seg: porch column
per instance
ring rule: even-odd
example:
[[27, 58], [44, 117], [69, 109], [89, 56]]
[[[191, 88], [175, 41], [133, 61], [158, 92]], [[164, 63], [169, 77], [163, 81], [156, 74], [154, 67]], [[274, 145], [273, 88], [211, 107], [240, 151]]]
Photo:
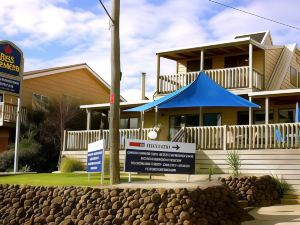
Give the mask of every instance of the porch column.
[[200, 57], [200, 71], [203, 71], [204, 67], [204, 50], [201, 50]]
[[249, 61], [248, 59], [249, 65], [249, 88], [253, 88], [253, 46], [250, 42], [249, 47]]
[[[253, 124], [253, 120], [252, 118], [253, 112], [251, 107], [249, 107], [249, 149], [253, 148], [252, 147], [252, 127], [251, 125]], [[252, 102], [252, 97], [249, 97], [249, 101]]]
[[265, 100], [265, 124], [269, 124], [269, 97], [266, 97]]
[[[251, 107], [249, 107], [249, 125], [252, 125], [253, 124], [253, 120], [252, 117], [253, 111]], [[249, 101], [252, 102], [252, 97], [249, 97]]]
[[91, 110], [90, 109], [86, 109], [87, 117], [87, 119], [86, 130], [90, 130], [91, 126]]
[[160, 94], [159, 93], [160, 91], [159, 88], [159, 83], [160, 69], [160, 60], [161, 62], [160, 57], [161, 56], [157, 55], [157, 76], [156, 89], [156, 93]]
[[141, 114], [141, 119], [140, 128], [143, 129], [144, 127], [144, 111], [142, 111]]

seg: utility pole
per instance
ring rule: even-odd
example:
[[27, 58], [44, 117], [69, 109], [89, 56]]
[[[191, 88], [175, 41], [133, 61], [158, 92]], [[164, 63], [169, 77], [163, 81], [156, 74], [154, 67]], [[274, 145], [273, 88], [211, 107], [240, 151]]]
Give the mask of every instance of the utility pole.
[[110, 184], [116, 184], [120, 183], [120, 176], [119, 153], [119, 131], [120, 109], [120, 77], [121, 73], [120, 66], [120, 48], [119, 27], [120, 5], [120, 0], [112, 0], [111, 29], [111, 80], [110, 103], [110, 115], [109, 132], [110, 164]]

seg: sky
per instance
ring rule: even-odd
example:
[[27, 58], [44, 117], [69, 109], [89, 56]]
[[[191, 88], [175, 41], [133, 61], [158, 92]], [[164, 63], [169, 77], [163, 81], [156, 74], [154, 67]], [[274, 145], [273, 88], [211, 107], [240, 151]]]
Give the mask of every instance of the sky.
[[[140, 100], [140, 82], [141, 72], [146, 72], [147, 76], [146, 87], [147, 96], [152, 99], [155, 90], [156, 76], [156, 52], [165, 49], [199, 45], [203, 43], [233, 39], [236, 34], [240, 34], [267, 30], [271, 31], [274, 44], [300, 43], [300, 30], [294, 29], [255, 17], [215, 4], [208, 0], [121, 0], [120, 30], [121, 52], [121, 68], [122, 72], [121, 93], [128, 101]], [[86, 63], [110, 84], [110, 40], [109, 19], [98, 0], [0, 0], [0, 32], [2, 40], [11, 40], [23, 50], [25, 59], [25, 71], [82, 63]], [[219, 2], [291, 25], [296, 26], [300, 24], [299, 10], [300, 6], [300, 1], [296, 0], [218, 0]], [[162, 73], [167, 74], [175, 73], [176, 65], [173, 61], [162, 59], [161, 66]], [[111, 8], [111, 0], [103, 0], [109, 12]]]

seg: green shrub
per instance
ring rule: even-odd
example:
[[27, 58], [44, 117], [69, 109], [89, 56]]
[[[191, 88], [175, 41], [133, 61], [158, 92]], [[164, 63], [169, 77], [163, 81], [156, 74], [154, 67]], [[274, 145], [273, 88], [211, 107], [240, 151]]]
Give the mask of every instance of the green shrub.
[[14, 154], [14, 152], [12, 151], [7, 151], [0, 153], [0, 172], [7, 172], [13, 168]]
[[63, 158], [61, 163], [60, 170], [62, 172], [66, 172], [83, 171], [85, 169], [84, 165], [79, 161], [75, 159], [71, 158], [64, 157], [66, 158]]
[[227, 151], [227, 160], [226, 160], [233, 172], [234, 177], [235, 176], [239, 176], [240, 174], [241, 161], [240, 156], [237, 151]]
[[278, 178], [277, 174], [276, 176], [272, 175], [272, 177], [274, 181], [276, 184], [276, 189], [278, 194], [281, 199], [285, 193], [290, 187], [290, 186], [284, 179], [280, 178]]
[[212, 179], [212, 175], [216, 174], [215, 173], [215, 167], [213, 164], [210, 168], [209, 166], [209, 177], [208, 178], [210, 182]]

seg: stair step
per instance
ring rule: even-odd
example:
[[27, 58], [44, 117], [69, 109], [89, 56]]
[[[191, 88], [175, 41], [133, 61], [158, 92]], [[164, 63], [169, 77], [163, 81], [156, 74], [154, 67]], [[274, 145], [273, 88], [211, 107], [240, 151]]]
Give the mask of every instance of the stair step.
[[283, 199], [300, 199], [300, 195], [286, 194], [284, 196], [283, 194]]
[[281, 199], [281, 204], [286, 205], [293, 205], [300, 204], [300, 199]]

